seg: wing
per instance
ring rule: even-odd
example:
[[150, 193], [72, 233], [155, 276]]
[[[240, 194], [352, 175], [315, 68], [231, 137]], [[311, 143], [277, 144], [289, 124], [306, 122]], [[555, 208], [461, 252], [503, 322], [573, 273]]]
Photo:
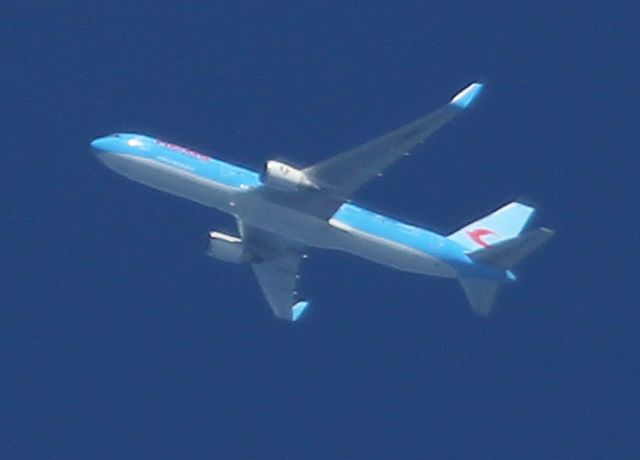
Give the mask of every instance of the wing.
[[262, 290], [274, 314], [279, 318], [295, 322], [309, 305], [307, 301], [297, 300], [296, 284], [298, 279], [298, 266], [304, 255], [304, 247], [292, 241], [284, 239], [275, 234], [238, 222], [239, 229], [244, 243], [249, 251], [256, 256], [252, 267]]
[[472, 83], [453, 97], [448, 104], [433, 112], [409, 124], [360, 146], [306, 168], [304, 172], [312, 181], [342, 200], [346, 199], [357, 189], [380, 173], [448, 122], [469, 105], [482, 89], [482, 85], [478, 83]]

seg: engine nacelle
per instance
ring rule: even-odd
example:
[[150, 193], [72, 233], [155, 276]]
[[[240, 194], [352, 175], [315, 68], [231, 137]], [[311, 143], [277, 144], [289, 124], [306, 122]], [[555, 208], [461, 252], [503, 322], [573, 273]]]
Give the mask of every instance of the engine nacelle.
[[309, 188], [318, 189], [318, 187], [308, 178], [304, 172], [278, 161], [271, 160], [266, 162], [263, 177], [263, 183], [268, 186], [283, 191], [295, 191], [301, 188]]
[[206, 252], [207, 255], [222, 261], [238, 264], [244, 263], [249, 261], [249, 255], [246, 250], [241, 238], [214, 231], [209, 232], [209, 243]]

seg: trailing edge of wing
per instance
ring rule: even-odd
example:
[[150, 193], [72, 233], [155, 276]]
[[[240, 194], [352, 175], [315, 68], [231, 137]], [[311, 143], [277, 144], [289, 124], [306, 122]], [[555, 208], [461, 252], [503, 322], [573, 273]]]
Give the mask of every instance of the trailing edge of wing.
[[454, 96], [449, 103], [433, 112], [411, 123], [353, 149], [323, 161], [304, 169], [304, 173], [323, 188], [334, 195], [344, 199], [348, 198], [352, 193], [403, 156], [452, 119], [462, 110], [468, 107], [481, 91], [483, 86], [479, 83], [472, 83]]

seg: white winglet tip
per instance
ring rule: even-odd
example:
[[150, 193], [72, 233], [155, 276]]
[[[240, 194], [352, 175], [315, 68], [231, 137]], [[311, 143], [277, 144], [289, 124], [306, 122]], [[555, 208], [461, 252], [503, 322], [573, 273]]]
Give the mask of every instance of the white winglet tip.
[[306, 309], [309, 305], [309, 301], [298, 301], [292, 308], [292, 319], [293, 321], [297, 321], [302, 315]]
[[451, 105], [461, 109], [467, 108], [483, 89], [483, 84], [476, 82], [469, 85], [454, 96], [451, 101]]

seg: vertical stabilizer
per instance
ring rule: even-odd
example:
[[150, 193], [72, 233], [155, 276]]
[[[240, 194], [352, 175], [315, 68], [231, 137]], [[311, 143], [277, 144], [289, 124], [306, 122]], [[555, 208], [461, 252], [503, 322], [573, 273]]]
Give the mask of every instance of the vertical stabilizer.
[[471, 252], [489, 247], [501, 242], [511, 239], [519, 235], [535, 211], [532, 207], [516, 202], [512, 202], [490, 214], [464, 227], [450, 235], [448, 238], [463, 246], [468, 252]]

